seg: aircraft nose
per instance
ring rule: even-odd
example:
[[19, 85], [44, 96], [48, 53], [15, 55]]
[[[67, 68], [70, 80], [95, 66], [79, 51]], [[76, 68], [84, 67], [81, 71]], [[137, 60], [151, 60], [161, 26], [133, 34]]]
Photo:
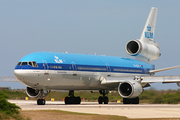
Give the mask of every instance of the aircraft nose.
[[15, 68], [14, 73], [15, 77], [19, 80], [22, 80], [24, 76], [24, 73], [22, 73], [22, 70], [16, 70]]

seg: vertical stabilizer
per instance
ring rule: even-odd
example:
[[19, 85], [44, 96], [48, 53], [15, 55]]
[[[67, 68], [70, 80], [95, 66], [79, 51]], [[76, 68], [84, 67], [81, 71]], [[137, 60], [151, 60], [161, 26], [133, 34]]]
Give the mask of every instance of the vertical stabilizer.
[[146, 42], [149, 42], [149, 40], [153, 40], [154, 38], [155, 27], [156, 23], [157, 13], [158, 9], [153, 7], [152, 7], [147, 20], [142, 33], [140, 39], [140, 41], [148, 43]]
[[153, 42], [155, 29], [157, 14], [157, 10], [159, 9], [151, 7], [151, 9], [145, 25], [142, 33], [140, 39], [134, 39], [129, 41], [126, 45], [126, 52], [130, 55], [136, 57], [134, 58], [141, 61], [148, 62], [154, 60], [155, 60], [160, 57], [161, 53], [160, 54], [160, 49], [159, 44], [154, 41]]

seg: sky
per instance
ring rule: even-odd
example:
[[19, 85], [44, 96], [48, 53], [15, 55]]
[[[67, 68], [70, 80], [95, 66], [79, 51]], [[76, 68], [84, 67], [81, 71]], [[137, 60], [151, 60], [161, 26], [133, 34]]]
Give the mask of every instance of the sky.
[[[1, 55], [0, 64], [0, 77], [9, 76], [14, 76], [14, 67], [22, 57], [30, 53], [42, 51], [61, 52], [66, 51], [69, 53], [93, 54], [111, 56], [117, 56], [131, 58], [125, 51], [125, 46], [128, 41], [132, 39], [139, 39], [150, 11], [151, 7], [157, 7], [158, 11], [156, 25], [154, 40], [160, 44], [161, 54], [160, 58], [150, 63], [155, 65], [157, 69], [180, 65], [180, 57], [179, 53], [180, 49], [180, 36], [179, 32], [180, 26], [180, 13], [179, 15], [180, 7], [179, 8], [180, 2], [179, 0], [168, 1], [162, 0], [149, 0], [151, 1], [137, 0], [126, 1], [120, 0], [66, 0], [29, 0], [0, 0], [0, 57]], [[156, 83], [150, 85], [157, 90], [179, 89], [175, 83], [167, 84]], [[0, 82], [0, 86], [11, 86], [11, 88], [25, 88], [25, 86], [20, 83], [8, 82]], [[180, 68], [158, 73], [155, 75], [180, 75]]]

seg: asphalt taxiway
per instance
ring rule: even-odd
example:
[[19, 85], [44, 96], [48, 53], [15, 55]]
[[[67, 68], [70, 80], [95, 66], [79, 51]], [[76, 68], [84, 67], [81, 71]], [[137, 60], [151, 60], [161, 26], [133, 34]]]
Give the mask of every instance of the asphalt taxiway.
[[46, 101], [46, 105], [37, 105], [37, 102], [33, 100], [8, 100], [9, 102], [14, 103], [21, 107], [23, 111], [24, 110], [59, 110], [75, 112], [84, 113], [100, 114], [107, 115], [112, 115], [125, 116], [129, 118], [180, 118], [180, 104], [146, 104], [130, 105], [126, 105], [118, 103], [101, 104], [101, 105], [96, 102], [81, 102], [81, 104], [79, 105], [65, 105], [63, 101]]

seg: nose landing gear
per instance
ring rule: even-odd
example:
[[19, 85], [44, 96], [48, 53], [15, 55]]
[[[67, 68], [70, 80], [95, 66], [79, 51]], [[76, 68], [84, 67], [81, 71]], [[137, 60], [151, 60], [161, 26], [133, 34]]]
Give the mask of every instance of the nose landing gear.
[[46, 102], [45, 99], [41, 98], [43, 99], [38, 99], [37, 101], [37, 105], [45, 105]]
[[37, 100], [37, 105], [45, 105], [46, 103], [45, 99], [43, 98], [46, 96], [50, 93], [50, 90], [43, 90], [43, 89], [38, 92], [40, 92], [39, 97], [40, 99]]

